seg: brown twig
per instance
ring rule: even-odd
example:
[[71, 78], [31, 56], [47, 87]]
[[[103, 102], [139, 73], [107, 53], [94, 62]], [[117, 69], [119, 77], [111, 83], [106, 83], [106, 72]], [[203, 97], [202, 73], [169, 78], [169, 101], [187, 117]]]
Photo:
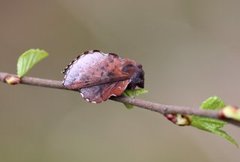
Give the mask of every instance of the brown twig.
[[[217, 119], [219, 119], [227, 122], [240, 127], [240, 122], [236, 120], [231, 119], [223, 118], [221, 111], [205, 110], [200, 109], [196, 108], [192, 108], [180, 106], [170, 105], [166, 105], [143, 100], [120, 96], [121, 97], [113, 97], [110, 99], [118, 102], [131, 104], [140, 108], [141, 108], [153, 111], [160, 113], [164, 115], [169, 114], [176, 114], [191, 115], [195, 115], [199, 116], [212, 118]], [[63, 86], [61, 81], [44, 79], [32, 77], [24, 77], [20, 79], [20, 84], [24, 84], [28, 85], [44, 87], [51, 88], [60, 89], [71, 90], [64, 87]], [[6, 82], [6, 78], [10, 76], [14, 76], [16, 75], [12, 74], [0, 72], [0, 81], [2, 82]], [[87, 87], [91, 86], [95, 85], [94, 84], [92, 85], [88, 85]]]

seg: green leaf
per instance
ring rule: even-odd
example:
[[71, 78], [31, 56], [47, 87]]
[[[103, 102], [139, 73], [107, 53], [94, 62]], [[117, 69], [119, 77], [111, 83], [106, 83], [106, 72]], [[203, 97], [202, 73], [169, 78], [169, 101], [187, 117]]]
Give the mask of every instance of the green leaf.
[[131, 109], [134, 108], [134, 105], [126, 103], [123, 103], [127, 109]]
[[17, 73], [18, 77], [22, 77], [36, 64], [40, 61], [48, 56], [48, 53], [46, 51], [38, 49], [31, 49], [25, 52], [18, 58], [17, 67]]
[[[136, 96], [140, 96], [138, 95], [144, 94], [148, 92], [148, 90], [140, 88], [139, 89], [135, 89], [131, 90], [128, 89], [124, 91], [123, 95], [129, 97], [134, 98]], [[132, 109], [134, 106], [132, 104], [124, 103], [125, 107], [128, 109]]]
[[[215, 134], [216, 134], [222, 137], [238, 147], [238, 145], [236, 141], [229, 135], [223, 130], [220, 128], [223, 128], [225, 124], [225, 122], [219, 120], [203, 117], [196, 116], [192, 116], [191, 119], [191, 126], [195, 127], [202, 130]], [[217, 96], [213, 96], [204, 101], [201, 105], [201, 109], [209, 109], [214, 110], [221, 109], [226, 106], [225, 105], [223, 101], [218, 97]]]
[[141, 88], [137, 88], [139, 89], [128, 90], [130, 89], [125, 90], [123, 94], [124, 95], [129, 97], [133, 97], [138, 96], [142, 94], [148, 93], [148, 90]]
[[225, 105], [224, 101], [220, 99], [220, 98], [216, 96], [212, 96], [211, 98], [210, 96], [207, 100], [203, 101], [200, 107], [203, 109], [207, 109], [216, 110], [221, 109], [226, 106]]

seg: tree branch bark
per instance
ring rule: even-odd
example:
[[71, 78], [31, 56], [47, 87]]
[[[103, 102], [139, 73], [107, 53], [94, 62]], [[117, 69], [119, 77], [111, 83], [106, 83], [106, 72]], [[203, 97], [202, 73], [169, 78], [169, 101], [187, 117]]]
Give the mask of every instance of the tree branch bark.
[[[166, 105], [152, 102], [139, 99], [132, 98], [120, 96], [118, 97], [111, 97], [110, 99], [118, 102], [131, 104], [140, 108], [160, 113], [164, 115], [169, 114], [175, 114], [190, 115], [194, 115], [211, 118], [222, 120], [232, 124], [236, 126], [240, 127], [240, 122], [236, 120], [225, 118], [222, 116], [222, 112], [219, 110], [214, 111], [212, 110], [204, 110], [197, 108], [193, 108], [180, 106], [170, 105]], [[32, 77], [22, 77], [19, 84], [23, 84], [35, 86], [51, 88], [69, 90], [63, 86], [61, 81], [44, 79]], [[6, 83], [6, 78], [13, 76], [17, 76], [16, 75], [2, 72], [0, 72], [0, 81]], [[94, 86], [94, 84], [90, 85], [86, 87], [93, 86]], [[75, 91], [77, 90], [73, 90], [71, 91]]]

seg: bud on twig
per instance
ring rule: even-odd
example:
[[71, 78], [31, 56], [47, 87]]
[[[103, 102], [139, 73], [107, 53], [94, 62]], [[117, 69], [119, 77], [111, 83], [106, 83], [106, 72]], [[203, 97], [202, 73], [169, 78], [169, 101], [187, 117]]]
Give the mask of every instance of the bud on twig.
[[13, 75], [10, 75], [6, 76], [4, 80], [7, 84], [11, 85], [15, 85], [20, 83], [20, 78], [17, 76]]

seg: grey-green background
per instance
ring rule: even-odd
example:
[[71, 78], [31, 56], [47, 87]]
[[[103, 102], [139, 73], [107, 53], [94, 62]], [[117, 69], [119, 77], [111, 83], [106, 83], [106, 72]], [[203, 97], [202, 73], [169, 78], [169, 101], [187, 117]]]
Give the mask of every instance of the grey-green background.
[[[126, 0], [105, 0], [101, 1], [75, 0], [46, 0], [38, 1], [30, 0], [8, 1], [0, 0], [0, 71], [15, 73], [17, 57], [28, 48], [41, 48], [51, 53], [49, 57], [34, 68], [28, 75], [45, 78], [62, 80], [63, 76], [60, 72], [73, 58], [85, 50], [94, 49], [99, 49], [105, 52], [114, 52], [143, 64], [146, 75], [146, 88], [150, 92], [140, 98], [161, 103], [196, 107], [206, 98], [213, 95], [218, 95], [228, 103], [235, 105], [240, 105], [240, 78], [239, 74], [240, 64], [240, 1], [206, 0], [199, 1], [183, 0], [148, 1]], [[175, 162], [179, 161], [190, 162], [223, 162], [227, 161], [235, 162], [239, 161], [239, 149], [219, 137], [188, 127], [177, 127], [156, 113], [136, 108], [130, 111], [124, 108], [122, 104], [110, 101], [100, 104], [90, 104], [82, 100], [79, 94], [60, 90], [25, 86], [10, 86], [0, 83], [0, 162], [77, 162], [81, 161], [92, 162], [129, 162], [162, 161]], [[230, 125], [225, 128], [240, 143], [239, 129]]]

